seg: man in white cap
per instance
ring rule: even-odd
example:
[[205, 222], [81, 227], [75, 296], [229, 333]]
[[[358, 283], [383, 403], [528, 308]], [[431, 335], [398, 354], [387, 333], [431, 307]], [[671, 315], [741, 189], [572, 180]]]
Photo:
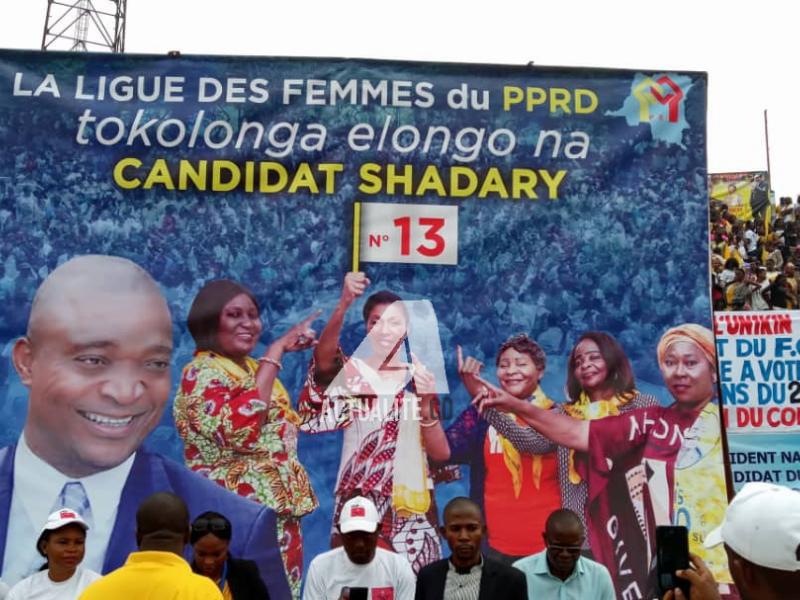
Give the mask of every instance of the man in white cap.
[[343, 546], [318, 555], [310, 563], [303, 595], [304, 600], [413, 600], [415, 589], [415, 576], [407, 559], [397, 554], [377, 547], [379, 519], [378, 511], [371, 500], [357, 495], [345, 503], [340, 514], [339, 525]]
[[[742, 600], [781, 600], [800, 597], [800, 492], [778, 485], [763, 483], [748, 483], [740, 490], [727, 509], [722, 524], [706, 537], [705, 545], [710, 548], [723, 542], [728, 558], [730, 571]], [[716, 600], [720, 597], [713, 579], [697, 557], [691, 556], [695, 568], [676, 573], [691, 582], [690, 596], [692, 600]], [[674, 597], [670, 591], [664, 598], [684, 599], [683, 593], [676, 589]]]

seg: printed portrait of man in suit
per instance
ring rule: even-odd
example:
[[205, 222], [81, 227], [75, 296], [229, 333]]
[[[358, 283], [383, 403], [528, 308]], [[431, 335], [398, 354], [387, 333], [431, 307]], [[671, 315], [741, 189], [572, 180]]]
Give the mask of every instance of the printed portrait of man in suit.
[[239, 557], [256, 561], [272, 598], [289, 597], [289, 593], [277, 544], [274, 513], [255, 503], [238, 497], [179, 464], [143, 449], [141, 445], [160, 420], [171, 390], [172, 318], [159, 286], [144, 269], [124, 258], [94, 255], [71, 259], [51, 272], [35, 293], [25, 335], [15, 342], [11, 358], [22, 382], [28, 389], [28, 413], [19, 442], [0, 451], [0, 579], [11, 585], [39, 569], [42, 563], [34, 544], [50, 511], [67, 506], [79, 511], [89, 523], [84, 566], [104, 574], [122, 565], [135, 546], [135, 511], [140, 501], [156, 491], [171, 491], [185, 499], [193, 516], [211, 508], [227, 515], [234, 524], [231, 551]]

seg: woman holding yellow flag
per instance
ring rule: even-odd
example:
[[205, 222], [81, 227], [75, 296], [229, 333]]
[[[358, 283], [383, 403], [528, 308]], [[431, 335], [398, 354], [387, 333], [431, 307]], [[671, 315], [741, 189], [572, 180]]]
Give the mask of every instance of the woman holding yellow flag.
[[[333, 523], [337, 524], [345, 503], [355, 495], [367, 497], [375, 504], [379, 514], [378, 545], [406, 557], [415, 572], [439, 558], [441, 551], [428, 460], [441, 460], [446, 441], [438, 414], [435, 379], [430, 371], [412, 354], [406, 352], [406, 339], [411, 325], [406, 305], [398, 295], [388, 290], [379, 291], [367, 297], [362, 310], [367, 337], [348, 357], [340, 346], [340, 336], [348, 309], [369, 288], [370, 282], [363, 272], [351, 272], [345, 276], [340, 299], [321, 334], [299, 403], [303, 420], [302, 431], [310, 433], [343, 430], [342, 449], [335, 489]], [[342, 545], [342, 536], [334, 526], [331, 543], [334, 547]]]

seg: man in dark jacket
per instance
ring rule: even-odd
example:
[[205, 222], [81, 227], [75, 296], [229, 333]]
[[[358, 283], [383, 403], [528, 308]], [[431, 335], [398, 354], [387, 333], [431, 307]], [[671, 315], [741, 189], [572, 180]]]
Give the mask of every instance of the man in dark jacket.
[[452, 500], [446, 505], [443, 515], [444, 525], [440, 527], [442, 535], [446, 538], [451, 551], [451, 557], [427, 565], [418, 573], [415, 600], [485, 600], [501, 598], [505, 600], [527, 600], [526, 578], [521, 571], [481, 555], [481, 542], [486, 530], [480, 507], [469, 498], [459, 497]]

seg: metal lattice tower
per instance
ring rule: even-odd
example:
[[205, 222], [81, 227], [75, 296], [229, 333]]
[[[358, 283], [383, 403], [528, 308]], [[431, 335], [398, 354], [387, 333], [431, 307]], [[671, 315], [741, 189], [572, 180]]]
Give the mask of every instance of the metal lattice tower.
[[127, 0], [48, 0], [47, 13], [41, 48], [43, 50], [96, 51], [124, 52], [126, 8]]

